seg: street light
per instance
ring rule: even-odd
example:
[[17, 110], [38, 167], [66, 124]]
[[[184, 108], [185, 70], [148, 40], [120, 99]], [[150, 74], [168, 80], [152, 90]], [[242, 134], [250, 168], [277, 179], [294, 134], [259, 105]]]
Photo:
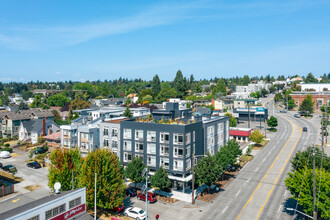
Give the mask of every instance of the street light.
[[299, 213], [312, 219], [313, 219], [313, 217], [302, 212], [292, 208], [286, 208], [286, 210], [290, 211], [294, 211]]

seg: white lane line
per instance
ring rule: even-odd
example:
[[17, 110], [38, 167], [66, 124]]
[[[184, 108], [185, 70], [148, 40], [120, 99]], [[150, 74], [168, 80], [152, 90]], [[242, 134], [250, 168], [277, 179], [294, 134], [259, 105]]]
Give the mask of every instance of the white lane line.
[[235, 197], [239, 194], [241, 190], [239, 190], [235, 196]]
[[286, 196], [288, 191], [286, 190], [284, 194], [285, 198]]
[[222, 214], [225, 212], [228, 207], [227, 205], [226, 207], [222, 212]]
[[270, 152], [267, 154], [270, 155], [272, 153]]
[[259, 168], [256, 168], [255, 172], [257, 172]]
[[280, 212], [282, 205], [280, 205], [278, 211], [279, 212]]
[[251, 178], [250, 176], [250, 178], [245, 182], [249, 182]]
[[262, 162], [265, 162], [266, 158], [264, 158]]

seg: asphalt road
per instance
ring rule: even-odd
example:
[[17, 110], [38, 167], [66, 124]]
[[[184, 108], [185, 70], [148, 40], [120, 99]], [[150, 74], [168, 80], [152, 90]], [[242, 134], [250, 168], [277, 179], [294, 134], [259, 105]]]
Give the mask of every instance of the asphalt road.
[[[284, 207], [295, 207], [295, 202], [289, 199], [290, 194], [286, 190], [283, 180], [285, 179], [290, 168], [290, 160], [294, 155], [296, 151], [317, 142], [317, 122], [312, 122], [303, 118], [297, 119], [293, 117], [291, 113], [278, 113], [278, 110], [274, 110], [275, 115], [278, 119], [279, 123], [278, 130], [269, 143], [241, 170], [239, 174], [213, 202], [204, 212], [204, 216], [200, 219], [287, 219], [292, 218], [293, 213], [287, 212]], [[309, 132], [302, 132], [302, 127], [307, 127]], [[272, 103], [269, 112], [272, 116]]]

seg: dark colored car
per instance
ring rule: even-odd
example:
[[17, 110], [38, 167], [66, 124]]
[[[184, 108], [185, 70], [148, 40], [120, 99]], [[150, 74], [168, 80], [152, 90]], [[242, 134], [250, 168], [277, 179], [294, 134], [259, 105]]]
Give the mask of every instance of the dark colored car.
[[39, 148], [32, 153], [36, 154], [41, 154], [47, 152], [47, 149], [45, 147], [41, 147]]
[[135, 189], [133, 188], [128, 188], [125, 190], [125, 194], [130, 197], [134, 197], [137, 196], [137, 193]]
[[123, 205], [119, 205], [119, 207], [115, 207], [111, 209], [113, 211], [117, 213], [119, 213], [123, 211], [125, 209]]
[[1, 169], [3, 165], [0, 161], [0, 167]]
[[5, 171], [10, 172], [16, 172], [17, 171], [16, 167], [15, 167], [12, 165], [7, 165], [5, 166], [4, 166], [1, 168]]
[[306, 132], [307, 132], [307, 127], [303, 127], [303, 131]]
[[[153, 203], [157, 201], [157, 199], [155, 195], [153, 194], [155, 193], [148, 192], [148, 197], [147, 199], [148, 203]], [[143, 200], [145, 201], [146, 199], [145, 194], [140, 193], [137, 195], [138, 199]]]
[[35, 169], [37, 168], [41, 168], [41, 167], [40, 163], [39, 163], [35, 161], [34, 162], [28, 163], [27, 162], [27, 166]]

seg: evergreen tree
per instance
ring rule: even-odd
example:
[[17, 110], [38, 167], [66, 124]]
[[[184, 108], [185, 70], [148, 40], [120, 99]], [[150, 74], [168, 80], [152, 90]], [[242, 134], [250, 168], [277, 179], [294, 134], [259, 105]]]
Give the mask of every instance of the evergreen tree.
[[269, 127], [273, 129], [277, 127], [278, 125], [278, 121], [276, 117], [272, 116], [271, 115], [270, 119], [267, 120], [267, 124]]
[[123, 116], [127, 117], [128, 118], [132, 118], [133, 116], [129, 108], [129, 106], [127, 106], [125, 112], [124, 111]]
[[154, 175], [150, 177], [150, 185], [151, 183], [152, 187], [158, 188], [162, 190], [163, 190], [170, 187], [171, 186], [171, 182], [166, 171], [163, 167], [160, 167], [155, 173]]
[[306, 115], [307, 116], [311, 115], [314, 111], [314, 104], [312, 100], [312, 98], [310, 94], [307, 94], [306, 98], [303, 101], [299, 107], [299, 113], [300, 111], [302, 115]]
[[215, 156], [211, 156], [207, 151], [207, 155], [201, 159], [199, 161], [196, 167], [195, 168], [195, 174], [196, 182], [200, 185], [204, 184], [210, 187], [220, 176], [223, 172], [223, 170], [217, 162]]
[[137, 157], [133, 157], [132, 161], [127, 164], [125, 171], [125, 177], [129, 178], [132, 183], [133, 181], [136, 185], [136, 183], [145, 181], [145, 177], [141, 176], [143, 171], [146, 166], [143, 162], [141, 158]]
[[181, 71], [179, 69], [176, 74], [176, 76], [173, 82], [173, 87], [176, 91], [177, 93], [177, 97], [179, 98], [183, 98], [185, 96], [185, 92], [186, 88], [185, 87], [183, 75]]
[[318, 81], [314, 76], [312, 73], [309, 73], [306, 77], [304, 81], [306, 83], [318, 83]]
[[223, 78], [222, 78], [218, 80], [217, 83], [216, 87], [214, 88], [212, 92], [214, 96], [217, 93], [221, 93], [221, 95], [225, 96], [227, 92], [226, 90], [226, 86], [225, 82]]
[[119, 205], [123, 204], [124, 196], [124, 192], [126, 187], [124, 183], [123, 174], [123, 168], [116, 154], [109, 150], [105, 149], [98, 149], [98, 150], [90, 152], [84, 160], [84, 162], [81, 168], [81, 173], [79, 178], [80, 182], [80, 187], [86, 187], [86, 199], [87, 207], [92, 208], [94, 207], [95, 181], [95, 173], [97, 173], [97, 182], [96, 193], [97, 198], [96, 202], [97, 206], [103, 209], [110, 209], [114, 207], [118, 207]]
[[20, 105], [19, 103], [17, 110], [16, 108], [16, 112], [20, 111], [21, 110], [28, 110], [29, 108], [28, 104], [24, 103], [25, 102], [20, 102]]
[[157, 96], [161, 90], [161, 85], [160, 80], [158, 75], [156, 74], [153, 78], [151, 86], [152, 86], [153, 97], [157, 97]]

